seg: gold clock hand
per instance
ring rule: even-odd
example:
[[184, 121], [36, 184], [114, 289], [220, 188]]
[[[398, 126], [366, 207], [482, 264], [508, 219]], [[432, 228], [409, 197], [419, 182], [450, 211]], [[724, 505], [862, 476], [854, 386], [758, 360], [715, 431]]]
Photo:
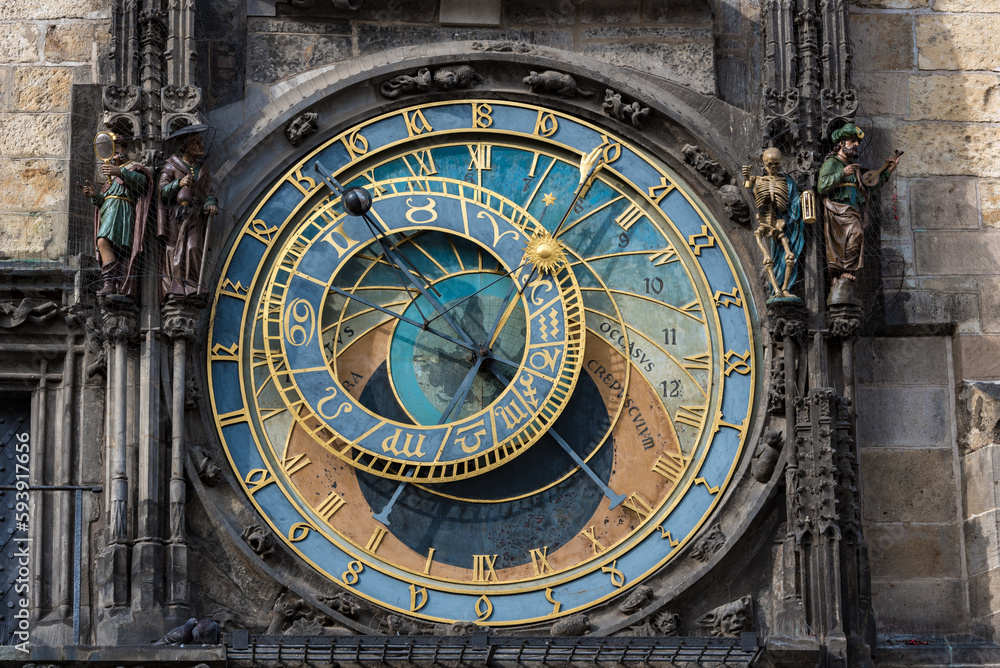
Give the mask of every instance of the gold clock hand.
[[580, 164], [580, 180], [572, 198], [561, 220], [552, 235], [554, 237], [558, 236], [560, 230], [566, 222], [576, 203], [583, 195], [586, 191], [591, 178], [603, 161], [603, 146], [598, 146], [582, 158]]

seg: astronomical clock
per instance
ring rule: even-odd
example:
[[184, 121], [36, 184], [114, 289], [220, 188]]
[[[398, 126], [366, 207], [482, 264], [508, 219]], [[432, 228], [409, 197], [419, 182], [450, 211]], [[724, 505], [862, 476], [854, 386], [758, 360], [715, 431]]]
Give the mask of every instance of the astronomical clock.
[[211, 410], [217, 433], [244, 496], [304, 567], [383, 610], [431, 622], [466, 622], [499, 627], [549, 621], [597, 607], [667, 568], [719, 511], [745, 450], [759, 392], [759, 342], [746, 278], [722, 229], [691, 186], [652, 153], [593, 122], [547, 107], [494, 99], [462, 99], [402, 107], [345, 128], [295, 157], [260, 195], [232, 235], [214, 298], [206, 348]]

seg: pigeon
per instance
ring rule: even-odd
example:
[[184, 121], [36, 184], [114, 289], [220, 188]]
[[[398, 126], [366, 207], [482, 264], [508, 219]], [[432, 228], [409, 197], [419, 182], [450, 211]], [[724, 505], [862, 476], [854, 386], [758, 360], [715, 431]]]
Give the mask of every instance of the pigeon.
[[198, 620], [195, 618], [190, 618], [182, 625], [174, 628], [169, 631], [162, 637], [151, 644], [155, 645], [169, 645], [190, 643], [192, 639], [192, 632]]
[[210, 617], [199, 620], [193, 630], [193, 642], [202, 645], [214, 645], [219, 643], [219, 625]]

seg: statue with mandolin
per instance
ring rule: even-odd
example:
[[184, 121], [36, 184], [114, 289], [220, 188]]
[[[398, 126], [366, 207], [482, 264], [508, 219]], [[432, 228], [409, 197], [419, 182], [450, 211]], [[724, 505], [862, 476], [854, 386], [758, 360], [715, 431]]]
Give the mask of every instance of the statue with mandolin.
[[823, 200], [826, 258], [832, 281], [829, 304], [861, 304], [853, 295], [853, 285], [863, 264], [864, 229], [867, 225], [869, 198], [885, 184], [898, 165], [903, 152], [897, 151], [893, 157], [886, 160], [881, 168], [863, 173], [858, 161], [861, 141], [865, 133], [853, 123], [848, 123], [831, 134], [835, 147], [822, 164], [817, 182], [817, 190]]

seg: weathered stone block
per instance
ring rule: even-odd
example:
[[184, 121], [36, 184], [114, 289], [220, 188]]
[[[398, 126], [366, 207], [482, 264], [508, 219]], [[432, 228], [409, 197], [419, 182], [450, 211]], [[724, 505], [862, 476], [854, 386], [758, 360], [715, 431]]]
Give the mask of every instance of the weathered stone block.
[[866, 522], [954, 522], [956, 515], [956, 490], [952, 465], [952, 452], [950, 448], [919, 449], [861, 448], [861, 463], [864, 518]]
[[64, 157], [68, 155], [69, 143], [69, 127], [68, 116], [64, 114], [44, 114], [10, 113], [0, 115], [0, 155], [10, 158], [29, 157]]
[[249, 69], [248, 74], [251, 80], [261, 82], [273, 82], [316, 67], [346, 59], [351, 56], [351, 38], [346, 35], [317, 35], [257, 33], [249, 33], [247, 41]]
[[975, 178], [935, 178], [933, 179], [913, 179], [910, 185], [910, 202], [912, 226], [914, 230], [939, 229], [978, 229], [979, 220]]
[[967, 563], [969, 575], [973, 575], [995, 569], [1000, 567], [1000, 545], [998, 541], [997, 512], [993, 511], [966, 521], [964, 525], [964, 531]]
[[439, 12], [439, 19], [442, 24], [449, 25], [499, 25], [501, 18], [501, 0], [441, 0]]
[[994, 158], [1000, 153], [1000, 127], [984, 125], [946, 123], [915, 123], [902, 126], [898, 132], [896, 146], [904, 147], [907, 152], [900, 164], [899, 173], [905, 176], [958, 175], [1000, 178], [1000, 162]]
[[852, 78], [859, 99], [863, 101], [864, 107], [867, 114], [875, 116], [905, 116], [908, 112], [908, 100], [907, 75], [902, 73], [882, 73], [870, 72], [858, 74]]
[[856, 0], [850, 4], [861, 8], [872, 9], [878, 8], [881, 9], [916, 9], [928, 7], [928, 0]]
[[913, 18], [907, 14], [873, 14], [851, 14], [849, 18], [849, 29], [853, 44], [853, 55], [852, 64], [858, 72], [908, 70], [913, 68]]
[[923, 385], [945, 386], [948, 381], [948, 361], [946, 357], [946, 342], [944, 338], [935, 337], [893, 338], [870, 338], [860, 339], [855, 346], [856, 382], [860, 384]]
[[67, 215], [1, 213], [0, 218], [0, 258], [11, 260], [57, 260], [65, 251], [67, 224]]
[[979, 186], [979, 193], [980, 211], [984, 227], [995, 228], [1000, 228], [1000, 182], [994, 181], [980, 181]]
[[916, 43], [918, 51], [918, 68], [925, 70], [968, 70], [989, 71], [1000, 67], [1000, 51], [996, 47], [993, 37], [1000, 32], [1000, 15], [978, 14], [935, 14], [918, 15], [916, 26]]
[[969, 595], [970, 611], [973, 616], [984, 616], [994, 612], [994, 601], [1000, 600], [1000, 569], [995, 569], [987, 572], [970, 575], [969, 580]]
[[[985, 381], [977, 382], [962, 382], [959, 388], [957, 404], [958, 422], [958, 441], [963, 452], [977, 452], [981, 449], [990, 449], [988, 478], [1000, 481], [1000, 463], [993, 462], [1000, 459], [1000, 454], [994, 453], [1000, 443], [1000, 383]], [[1000, 504], [990, 499], [991, 506], [985, 506], [980, 512], [1000, 506]], [[975, 514], [975, 508], [969, 510], [969, 515]]]
[[[39, 38], [39, 30], [37, 26], [32, 24], [6, 24], [0, 32], [0, 62], [7, 63], [31, 63], [38, 62], [39, 58], [38, 42]], [[0, 14], [5, 10], [1, 7]]]
[[1000, 333], [1000, 277], [994, 276], [984, 276], [979, 279], [982, 331], [990, 333]]
[[92, 60], [95, 34], [95, 28], [93, 24], [57, 24], [48, 26], [45, 37], [44, 48], [45, 59], [51, 63], [74, 62], [88, 62]]
[[978, 74], [952, 73], [951, 74], [913, 75], [909, 77], [910, 120], [960, 121], [976, 121], [995, 122], [1000, 120], [1000, 75], [992, 74]]
[[3, 210], [11, 212], [37, 212], [41, 211], [66, 210], [66, 178], [67, 162], [58, 160], [30, 159], [28, 160], [0, 160], [0, 191], [5, 193], [0, 205]]
[[35, 112], [42, 111], [56, 112], [69, 110], [70, 94], [75, 68], [26, 66], [13, 68], [12, 106], [14, 110]]
[[29, 2], [7, 2], [0, 6], [0, 21], [19, 20], [36, 20], [74, 18], [109, 18], [111, 5], [104, 0], [33, 0]]
[[883, 280], [887, 290], [895, 291], [886, 303], [886, 323], [895, 326], [918, 324], [927, 325], [957, 325], [957, 331], [964, 333], [975, 333], [979, 331], [979, 315], [980, 311], [977, 292], [940, 292], [907, 288], [905, 277]]
[[934, 5], [934, 10], [941, 12], [965, 12], [988, 13], [996, 13], [1000, 12], [1000, 0], [935, 0]]
[[579, 4], [580, 22], [585, 24], [592, 23], [634, 23], [639, 22], [641, 1], [637, 0], [582, 0]]
[[959, 336], [955, 341], [956, 371], [956, 380], [973, 380], [995, 381], [1000, 378], [1000, 335], [970, 335]]
[[576, 19], [575, 3], [570, 0], [559, 0], [558, 2], [540, 3], [536, 0], [505, 0], [503, 10], [504, 19], [507, 23], [515, 25], [521, 24], [544, 25], [566, 25], [574, 23]]
[[929, 275], [960, 275], [995, 274], [1000, 266], [1000, 231], [914, 232], [916, 266], [918, 274]]
[[688, 86], [701, 93], [710, 94], [715, 92], [714, 46], [710, 40], [699, 43], [591, 43], [584, 48], [585, 55], [618, 66], [645, 72]]
[[[683, 23], [706, 22], [712, 20], [712, 4], [699, 0], [661, 0], [657, 2], [643, 2], [643, 21], [663, 23]], [[731, 20], [738, 23], [742, 18], [742, 12], [734, 11], [729, 5], [723, 4], [723, 12], [732, 15]], [[737, 32], [728, 24], [727, 17], [723, 16], [720, 21], [722, 30], [728, 32]]]
[[948, 390], [944, 387], [892, 387], [862, 386], [857, 388], [857, 402], [865, 409], [859, 412], [857, 423], [858, 441], [866, 446], [912, 447], [945, 446], [950, 444], [950, 424], [948, 408]]
[[952, 633], [965, 631], [968, 622], [964, 613], [965, 601], [963, 581], [958, 579], [920, 579], [872, 580], [872, 601], [880, 633], [910, 633], [919, 632]]
[[960, 578], [962, 573], [959, 534], [958, 528], [953, 524], [928, 525], [924, 524], [888, 525], [875, 524], [865, 527], [865, 538], [868, 543], [872, 578], [877, 579], [934, 578]]

